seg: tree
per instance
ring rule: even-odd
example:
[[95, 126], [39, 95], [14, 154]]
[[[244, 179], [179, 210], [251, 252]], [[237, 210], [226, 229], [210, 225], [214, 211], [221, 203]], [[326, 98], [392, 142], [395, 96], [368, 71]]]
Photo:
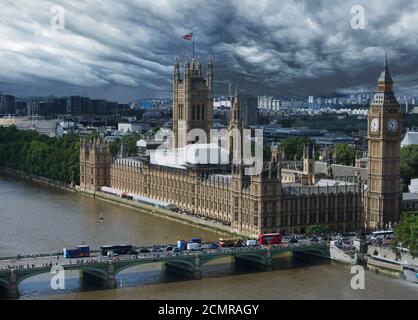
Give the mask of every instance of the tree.
[[15, 126], [5, 128], [0, 128], [0, 165], [6, 167], [31, 173], [61, 181], [66, 183], [79, 182], [79, 136], [70, 134], [59, 138], [51, 138], [32, 131], [19, 131]]
[[314, 143], [311, 139], [304, 137], [290, 137], [281, 141], [279, 148], [282, 152], [284, 152], [286, 159], [292, 160], [295, 159], [300, 160], [303, 156], [303, 152], [304, 148], [308, 145], [314, 145]]
[[329, 230], [328, 226], [324, 225], [311, 225], [307, 227], [306, 232], [307, 234], [316, 235], [324, 235], [328, 233], [329, 231]]
[[400, 165], [401, 177], [403, 181], [406, 185], [409, 185], [411, 178], [415, 178], [418, 177], [418, 145], [410, 145], [401, 148], [400, 159]]
[[394, 232], [395, 230], [395, 237], [392, 243], [392, 248], [395, 249], [399, 244], [403, 247], [408, 248], [411, 255], [416, 257], [418, 254], [418, 212], [411, 212], [402, 214], [400, 221], [396, 226]]
[[336, 155], [336, 160], [338, 164], [346, 165], [349, 166], [353, 165], [354, 162], [356, 157], [356, 151], [354, 147], [348, 144], [338, 144], [335, 149]]
[[137, 141], [140, 140], [140, 136], [138, 134], [134, 133], [129, 133], [131, 134], [124, 135], [121, 140], [119, 138], [111, 142], [109, 147], [111, 152], [112, 156], [114, 156], [118, 155], [121, 149], [122, 144], [123, 142], [124, 148], [124, 156], [133, 156], [137, 154]]

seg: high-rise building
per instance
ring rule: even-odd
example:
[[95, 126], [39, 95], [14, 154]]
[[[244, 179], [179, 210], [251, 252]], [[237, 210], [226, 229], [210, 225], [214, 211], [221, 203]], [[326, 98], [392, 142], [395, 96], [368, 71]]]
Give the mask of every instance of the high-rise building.
[[174, 67], [173, 80], [173, 117], [174, 145], [178, 148], [187, 145], [187, 134], [193, 129], [201, 129], [205, 131], [208, 137], [210, 137], [210, 129], [212, 128], [213, 110], [213, 66], [211, 58], [209, 58], [206, 77], [203, 76], [201, 65], [199, 61], [192, 60], [191, 65], [187, 56], [183, 76], [180, 76], [180, 68], [178, 58], [176, 58], [176, 62]]
[[378, 80], [378, 89], [370, 104], [368, 116], [368, 184], [366, 211], [367, 229], [383, 228], [398, 221], [401, 209], [400, 166], [401, 119], [400, 106], [393, 92], [393, 81], [388, 69], [387, 59], [385, 56], [385, 67]]
[[26, 101], [16, 101], [16, 114], [19, 116], [26, 116], [28, 113], [28, 105]]
[[255, 98], [242, 98], [241, 100], [240, 98], [241, 108], [241, 115], [243, 122], [244, 127], [247, 127], [256, 125], [258, 121], [257, 121], [258, 116], [257, 99]]
[[309, 104], [313, 104], [314, 102], [314, 96], [309, 96], [308, 98], [308, 102]]
[[71, 97], [67, 97], [66, 106], [66, 110], [67, 114], [76, 115], [84, 114], [88, 114], [89, 112], [90, 104], [90, 100], [88, 97], [74, 96], [69, 96]]
[[88, 110], [87, 113], [92, 114], [103, 114], [107, 113], [107, 105], [106, 100], [101, 100], [91, 99], [89, 102]]
[[67, 98], [66, 110], [67, 114], [71, 114], [73, 115], [82, 113], [81, 112], [81, 97], [79, 96], [71, 96]]
[[0, 94], [0, 114], [7, 115], [16, 113], [16, 110], [15, 97], [11, 95], [8, 95]]

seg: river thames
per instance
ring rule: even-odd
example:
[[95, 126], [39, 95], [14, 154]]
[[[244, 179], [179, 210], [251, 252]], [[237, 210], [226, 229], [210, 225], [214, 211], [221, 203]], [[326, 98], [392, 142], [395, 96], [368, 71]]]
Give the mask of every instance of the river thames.
[[[27, 279], [18, 286], [22, 299], [232, 299], [418, 299], [418, 286], [396, 279], [366, 271], [366, 288], [362, 290], [353, 290], [350, 285], [351, 277], [349, 266], [323, 261], [306, 262], [293, 260], [290, 256], [275, 260], [275, 271], [261, 272], [234, 266], [228, 259], [217, 260], [204, 267], [202, 280], [193, 280], [162, 272], [160, 263], [128, 269], [117, 276], [118, 289], [110, 290], [81, 286], [78, 274], [74, 273], [67, 274], [65, 290], [55, 291], [50, 288], [49, 283], [52, 275], [46, 274]], [[142, 246], [167, 243], [174, 243], [179, 239], [198, 237], [208, 240], [218, 240], [219, 234], [157, 217], [135, 210], [122, 207], [22, 179], [0, 174], [0, 256], [14, 256], [18, 254], [35, 254], [61, 251], [65, 247], [73, 247], [85, 241], [94, 249], [106, 244], [124, 243]]]

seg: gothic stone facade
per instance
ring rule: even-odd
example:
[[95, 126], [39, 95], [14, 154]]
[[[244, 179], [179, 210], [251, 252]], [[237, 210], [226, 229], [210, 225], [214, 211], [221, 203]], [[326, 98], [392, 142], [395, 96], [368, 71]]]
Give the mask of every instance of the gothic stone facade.
[[[389, 202], [384, 199], [397, 200], [398, 189], [395, 182], [399, 176], [397, 171], [390, 166], [398, 165], [397, 133], [391, 132], [388, 141], [384, 138], [389, 129], [383, 129], [376, 137], [378, 146], [371, 145], [376, 152], [372, 151], [370, 181], [378, 180], [369, 193], [362, 181], [357, 176], [349, 183], [338, 183], [323, 186], [316, 184], [313, 166], [312, 150], [306, 150], [302, 171], [298, 173], [288, 168], [282, 170], [281, 155], [276, 151], [272, 153], [272, 159], [265, 162], [261, 174], [254, 176], [244, 175], [244, 165], [186, 165], [182, 167], [164, 166], [152, 163], [149, 157], [122, 158], [111, 161], [108, 147], [97, 141], [90, 143], [83, 142], [80, 149], [81, 189], [98, 190], [103, 186], [108, 186], [122, 191], [173, 204], [182, 210], [226, 223], [231, 226], [231, 231], [250, 236], [272, 232], [288, 233], [305, 231], [308, 226], [314, 224], [328, 225], [331, 230], [342, 231], [366, 227], [380, 227], [383, 221], [395, 218], [390, 215], [399, 214], [391, 211], [387, 213]], [[209, 63], [207, 77], [203, 80], [200, 65], [193, 61], [192, 66], [186, 63], [184, 79], [189, 77], [190, 84], [180, 84], [178, 61], [174, 69], [174, 95], [175, 99], [173, 109], [175, 140], [178, 147], [180, 133], [177, 120], [184, 118], [187, 129], [198, 128], [209, 130], [211, 126], [211, 100], [212, 62]], [[374, 103], [371, 108], [371, 117], [377, 117], [382, 126], [389, 114], [398, 119], [396, 106], [387, 110], [381, 107], [377, 111]], [[378, 163], [387, 163], [386, 171], [374, 169], [374, 159], [379, 159]], [[241, 120], [233, 117], [230, 128], [241, 128]], [[298, 183], [283, 183], [283, 177], [297, 177]], [[236, 95], [231, 112], [240, 106]], [[395, 189], [388, 189], [387, 182], [395, 184]], [[375, 206], [375, 199], [380, 199], [381, 205]], [[398, 203], [394, 202], [390, 210], [395, 210]], [[186, 90], [189, 98], [185, 100]], [[191, 77], [197, 81], [194, 85]], [[386, 178], [382, 178], [386, 174], [390, 175]]]
[[110, 168], [112, 160], [109, 147], [97, 140], [91, 141], [86, 141], [82, 140], [80, 144], [80, 187], [83, 189], [97, 190], [101, 187], [110, 185]]

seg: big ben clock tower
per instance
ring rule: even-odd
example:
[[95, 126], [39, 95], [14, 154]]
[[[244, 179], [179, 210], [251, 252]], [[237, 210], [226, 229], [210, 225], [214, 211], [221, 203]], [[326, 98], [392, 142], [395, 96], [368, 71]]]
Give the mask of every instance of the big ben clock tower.
[[378, 89], [370, 105], [368, 113], [368, 188], [366, 196], [367, 202], [365, 207], [366, 211], [365, 221], [367, 229], [381, 229], [398, 221], [400, 213], [401, 207], [400, 172], [400, 151], [401, 119], [400, 106], [393, 92], [393, 81], [388, 69], [387, 57], [385, 54], [385, 67], [378, 80]]

